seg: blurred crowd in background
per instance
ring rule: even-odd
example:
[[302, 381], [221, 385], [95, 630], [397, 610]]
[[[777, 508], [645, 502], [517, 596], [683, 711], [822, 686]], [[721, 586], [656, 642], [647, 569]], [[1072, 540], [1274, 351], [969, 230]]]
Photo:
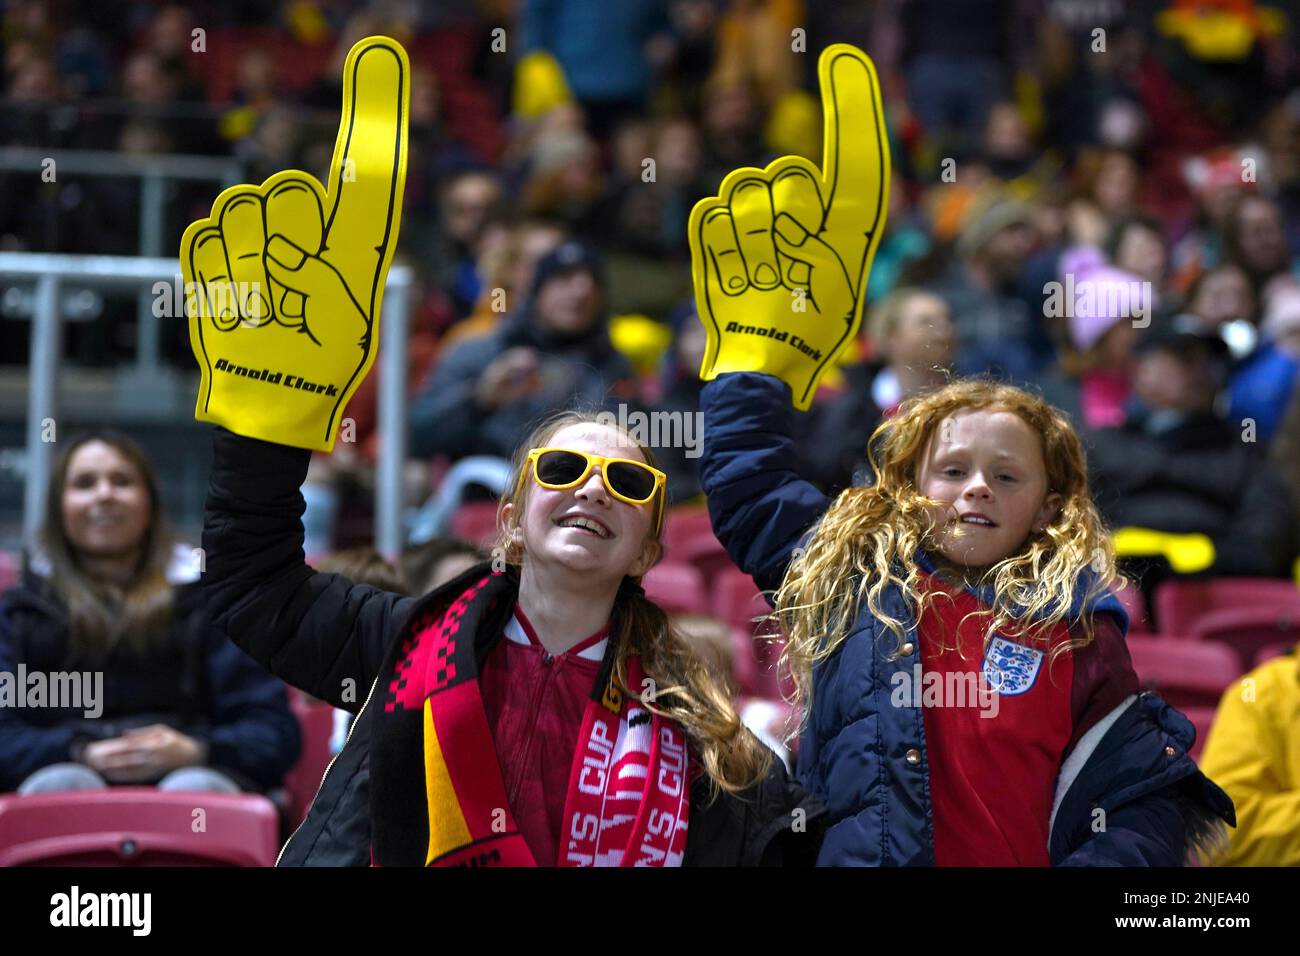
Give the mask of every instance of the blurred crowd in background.
[[[888, 225], [871, 278], [862, 337], [841, 358], [801, 431], [808, 477], [832, 490], [864, 478], [866, 437], [901, 400], [953, 375], [988, 373], [1041, 390], [1088, 432], [1097, 497], [1111, 522], [1212, 535], [1225, 573], [1286, 575], [1295, 556], [1300, 502], [1300, 414], [1295, 387], [1300, 359], [1300, 72], [1294, 40], [1299, 10], [1230, 0], [1208, 4], [1213, 21], [1191, 17], [1192, 3], [1103, 0], [983, 0], [838, 3], [808, 0], [489, 0], [426, 4], [388, 0], [78, 4], [22, 0], [5, 4], [3, 144], [14, 146], [233, 156], [252, 182], [291, 166], [324, 175], [338, 118], [340, 63], [356, 38], [380, 32], [402, 39], [412, 55], [411, 148], [400, 256], [418, 275], [409, 358], [413, 503], [423, 498], [449, 464], [470, 455], [507, 456], [537, 415], [570, 401], [693, 412], [704, 337], [691, 303], [687, 216], [729, 170], [793, 153], [820, 160], [822, 123], [815, 76], [817, 53], [831, 41], [855, 42], [874, 56], [883, 88], [894, 166]], [[0, 242], [5, 249], [125, 254], [136, 251], [138, 184], [76, 178], [0, 194]], [[309, 532], [318, 549], [364, 543], [375, 452], [375, 373], [349, 407], [358, 439], [313, 469]], [[130, 356], [133, 317], [127, 312], [73, 333], [71, 360], [106, 367]], [[208, 212], [212, 184], [169, 185], [166, 235]], [[676, 504], [698, 498], [695, 459], [672, 447], [664, 455]], [[8, 362], [25, 356], [25, 323], [1, 323]], [[192, 361], [183, 327], [169, 327], [168, 358], [183, 369]]]
[[[4, 2], [2, 148], [110, 151], [122, 156], [223, 156], [237, 161], [249, 183], [291, 167], [325, 178], [339, 118], [341, 64], [354, 41], [375, 33], [399, 38], [411, 56], [410, 157], [398, 259], [416, 274], [409, 349], [409, 507], [436, 493], [459, 462], [508, 457], [540, 416], [571, 403], [695, 415], [705, 337], [691, 299], [688, 214], [731, 170], [794, 154], [821, 161], [817, 55], [830, 42], [854, 42], [874, 57], [882, 87], [893, 161], [888, 225], [874, 263], [861, 336], [841, 356], [797, 430], [804, 476], [831, 492], [871, 478], [866, 456], [871, 431], [904, 400], [959, 375], [987, 374], [1043, 392], [1084, 434], [1095, 500], [1110, 525], [1209, 536], [1214, 576], [1289, 577], [1300, 549], [1300, 64], [1300, 1], [1202, 0], [311, 0], [76, 3], [66, 0]], [[390, 590], [421, 594], [483, 556], [482, 540], [426, 539], [393, 565], [371, 550], [378, 364], [345, 413], [356, 431], [314, 462], [307, 486], [307, 551], [327, 567]], [[138, 255], [141, 205], [138, 180], [63, 174], [38, 186], [7, 168], [0, 196], [0, 250]], [[63, 371], [120, 366], [136, 348], [133, 304], [69, 329]], [[149, 463], [112, 435], [91, 448], [109, 464], [63, 461], [51, 489], [63, 509], [80, 508], [67, 483], [121, 465], [158, 498]], [[211, 207], [215, 183], [168, 181], [163, 232], [169, 244]], [[243, 768], [240, 786], [267, 788], [294, 758], [299, 744], [280, 704], [262, 714], [276, 741], [266, 767]], [[701, 504], [697, 446], [657, 448], [675, 506]], [[728, 670], [751, 665], [727, 660], [751, 635], [690, 614], [677, 621]], [[170, 770], [236, 732], [202, 727], [155, 744]], [[0, 365], [25, 364], [31, 323], [0, 320]], [[168, 324], [164, 358], [177, 369], [194, 370], [186, 328]], [[482, 489], [457, 471], [471, 498], [491, 499], [500, 472], [480, 468]], [[0, 781], [9, 789], [46, 761], [33, 750]], [[229, 674], [208, 703], [246, 693]], [[1138, 565], [1146, 592], [1170, 569]], [[158, 593], [169, 552], [156, 546]], [[305, 773], [307, 800], [320, 773]]]

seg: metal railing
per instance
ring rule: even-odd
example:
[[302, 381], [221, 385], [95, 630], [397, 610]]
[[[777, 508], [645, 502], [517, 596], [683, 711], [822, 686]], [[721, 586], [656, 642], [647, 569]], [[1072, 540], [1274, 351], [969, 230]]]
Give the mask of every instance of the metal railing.
[[[164, 248], [165, 183], [169, 181], [215, 182], [221, 189], [243, 181], [242, 163], [232, 158], [195, 156], [174, 154], [154, 155], [132, 155], [117, 152], [34, 147], [0, 147], [0, 172], [31, 174], [39, 183], [45, 160], [54, 159], [56, 177], [64, 174], [139, 179], [141, 184], [139, 240], [138, 255], [146, 257], [166, 256], [177, 251]], [[161, 325], [151, 309], [148, 295], [142, 293], [138, 305], [139, 339], [134, 373], [145, 383], [158, 373], [161, 348]]]
[[[59, 285], [67, 279], [88, 286], [129, 286], [167, 282], [169, 296], [183, 286], [177, 259], [32, 253], [0, 253], [0, 278], [9, 281], [35, 280], [36, 290], [30, 353], [29, 398], [26, 425], [27, 465], [25, 479], [23, 527], [25, 542], [31, 546], [42, 516], [43, 498], [52, 466], [53, 444], [43, 440], [44, 421], [57, 417], [59, 364], [62, 345], [62, 317], [59, 306]], [[404, 543], [402, 485], [402, 468], [407, 449], [406, 360], [412, 272], [404, 266], [393, 266], [389, 272], [381, 319], [380, 350], [377, 360], [380, 388], [378, 398], [378, 427], [384, 438], [377, 463], [375, 514], [375, 547], [387, 556], [396, 557]]]

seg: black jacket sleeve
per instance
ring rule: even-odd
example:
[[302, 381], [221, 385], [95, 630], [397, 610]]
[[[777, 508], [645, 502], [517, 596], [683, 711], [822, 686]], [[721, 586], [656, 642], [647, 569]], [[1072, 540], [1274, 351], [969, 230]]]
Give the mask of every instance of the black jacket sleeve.
[[826, 811], [824, 805], [789, 777], [780, 759], [773, 754], [765, 777], [741, 793], [712, 793], [709, 780], [703, 775], [695, 780], [692, 789], [691, 815], [684, 864], [692, 867], [705, 866], [748, 867], [761, 866], [810, 867], [815, 865], [825, 831]]
[[380, 666], [387, 646], [415, 600], [354, 583], [341, 576], [316, 572], [305, 563], [301, 517], [306, 507], [300, 490], [311, 457], [309, 451], [238, 436], [219, 427], [214, 434], [213, 462], [203, 528], [204, 592], [214, 626], [263, 666], [295, 687], [345, 710], [357, 713]]

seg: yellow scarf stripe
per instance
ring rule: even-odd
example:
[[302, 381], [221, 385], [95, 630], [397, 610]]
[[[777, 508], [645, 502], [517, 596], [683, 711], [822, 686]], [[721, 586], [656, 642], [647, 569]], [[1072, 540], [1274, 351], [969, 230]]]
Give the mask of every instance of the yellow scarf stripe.
[[458, 800], [434, 725], [430, 701], [426, 698], [423, 708], [424, 729], [423, 733], [429, 828], [429, 842], [426, 866], [451, 851], [471, 843], [472, 838]]

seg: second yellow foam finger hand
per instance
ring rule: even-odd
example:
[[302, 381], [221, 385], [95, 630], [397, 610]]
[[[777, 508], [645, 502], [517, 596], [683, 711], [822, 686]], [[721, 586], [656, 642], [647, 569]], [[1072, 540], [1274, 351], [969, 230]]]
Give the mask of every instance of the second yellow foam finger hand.
[[791, 386], [794, 406], [807, 410], [821, 378], [860, 326], [867, 275], [884, 226], [890, 163], [878, 82], [871, 60], [857, 48], [841, 43], [825, 49], [819, 61], [825, 131], [825, 149], [821, 170], [802, 157], [784, 156], [763, 169], [741, 168], [726, 175], [715, 197], [704, 199], [692, 210], [689, 232], [696, 303], [708, 339], [700, 374], [706, 381], [726, 372], [755, 371], [774, 375]]

